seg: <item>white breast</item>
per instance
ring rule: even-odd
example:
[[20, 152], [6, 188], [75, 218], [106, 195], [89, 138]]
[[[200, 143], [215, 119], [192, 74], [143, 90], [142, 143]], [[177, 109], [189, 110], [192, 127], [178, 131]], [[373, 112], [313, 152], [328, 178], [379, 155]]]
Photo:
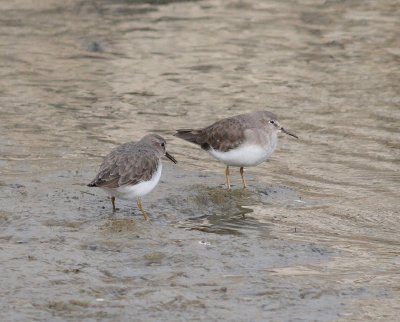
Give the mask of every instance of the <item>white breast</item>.
[[158, 183], [160, 179], [162, 171], [162, 166], [161, 162], [160, 162], [156, 172], [155, 172], [150, 180], [141, 182], [135, 185], [126, 185], [116, 188], [102, 188], [105, 190], [111, 195], [121, 199], [128, 200], [133, 200], [139, 197], [146, 195], [154, 189]]
[[267, 159], [274, 151], [276, 147], [276, 139], [274, 143], [264, 147], [260, 145], [250, 144], [243, 144], [236, 148], [225, 152], [220, 151], [212, 149], [208, 150], [208, 151], [213, 157], [227, 165], [234, 166], [242, 167], [247, 166], [255, 166], [261, 163]]

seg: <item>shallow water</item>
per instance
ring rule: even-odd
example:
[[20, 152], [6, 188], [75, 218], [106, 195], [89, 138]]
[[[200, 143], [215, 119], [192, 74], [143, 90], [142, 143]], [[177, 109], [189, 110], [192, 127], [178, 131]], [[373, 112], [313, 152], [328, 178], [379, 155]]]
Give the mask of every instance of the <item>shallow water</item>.
[[[355, 321], [397, 320], [400, 305], [399, 271], [400, 105], [400, 7], [397, 1], [262, 1], [92, 1], [21, 0], [0, 3], [0, 112], [0, 241], [1, 281], [0, 316], [2, 321], [79, 321], [186, 320], [279, 321]], [[219, 118], [264, 108], [279, 115], [284, 126], [300, 136], [299, 141], [282, 134], [278, 149], [269, 161], [246, 172], [250, 189], [242, 192], [238, 170], [234, 168], [232, 193], [224, 191], [224, 167], [198, 148], [171, 136], [175, 128], [204, 126]], [[165, 161], [163, 177], [157, 189], [142, 201], [153, 221], [145, 223], [135, 205], [118, 200], [119, 212], [113, 216], [110, 202], [103, 192], [85, 186], [95, 175], [102, 157], [116, 144], [140, 138], [145, 132], [157, 132], [167, 138], [170, 152], [180, 161], [177, 166]]]

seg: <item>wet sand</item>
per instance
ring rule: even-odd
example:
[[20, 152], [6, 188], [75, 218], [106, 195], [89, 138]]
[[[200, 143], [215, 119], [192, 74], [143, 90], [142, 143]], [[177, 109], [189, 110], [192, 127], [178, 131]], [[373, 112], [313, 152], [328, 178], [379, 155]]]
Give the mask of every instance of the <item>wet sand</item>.
[[[1, 321], [218, 321], [395, 321], [400, 308], [400, 241], [399, 236], [400, 140], [400, 37], [400, 8], [396, 1], [365, 2], [307, 1], [268, 1], [257, 3], [250, 1], [69, 1], [65, 4], [49, 0], [37, 2], [21, 1], [1, 4], [0, 65], [0, 236], [1, 284], [0, 313]], [[171, 136], [176, 128], [205, 126], [216, 119], [263, 108], [279, 114], [283, 125], [301, 137], [297, 140], [281, 135], [277, 151], [265, 164], [246, 170], [250, 188], [243, 192], [238, 169], [233, 169], [233, 192], [224, 189], [224, 167], [198, 148]], [[95, 176], [102, 157], [117, 144], [138, 139], [146, 132], [156, 132], [167, 138], [170, 152], [180, 161], [176, 166], [165, 160], [163, 177], [157, 189], [142, 200], [152, 219], [146, 223], [133, 202], [117, 201], [120, 210], [113, 215], [110, 201], [102, 191], [84, 186]]]

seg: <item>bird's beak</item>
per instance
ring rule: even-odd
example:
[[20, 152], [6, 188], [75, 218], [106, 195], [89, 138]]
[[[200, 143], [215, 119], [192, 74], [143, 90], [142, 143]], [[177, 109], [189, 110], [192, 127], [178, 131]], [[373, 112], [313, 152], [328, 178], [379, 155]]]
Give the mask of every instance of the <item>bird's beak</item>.
[[177, 162], [177, 161], [172, 155], [167, 152], [165, 154], [166, 157], [176, 164]]
[[284, 131], [284, 133], [294, 137], [298, 139], [298, 136], [292, 133], [291, 133], [283, 128], [282, 126], [281, 128], [280, 128], [283, 133]]

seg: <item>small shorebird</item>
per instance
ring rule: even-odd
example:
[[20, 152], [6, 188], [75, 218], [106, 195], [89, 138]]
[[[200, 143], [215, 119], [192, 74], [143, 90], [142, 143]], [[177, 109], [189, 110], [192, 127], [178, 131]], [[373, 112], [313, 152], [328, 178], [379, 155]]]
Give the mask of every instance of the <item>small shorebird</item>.
[[209, 126], [201, 129], [179, 129], [174, 135], [189, 142], [198, 145], [218, 160], [226, 164], [226, 168], [225, 172], [228, 189], [230, 189], [229, 166], [233, 166], [240, 167], [240, 171], [244, 188], [248, 187], [244, 178], [244, 167], [255, 166], [269, 158], [277, 146], [278, 132], [283, 132], [296, 138], [298, 137], [283, 128], [279, 123], [276, 115], [270, 112], [264, 111], [258, 111], [234, 116], [220, 120]]
[[128, 200], [137, 199], [137, 205], [146, 220], [150, 219], [142, 207], [141, 197], [147, 194], [153, 190], [160, 180], [162, 169], [161, 157], [165, 156], [175, 163], [178, 161], [166, 151], [166, 142], [161, 136], [154, 134], [148, 134], [142, 138], [139, 142], [129, 142], [116, 147], [105, 157], [95, 178], [86, 186], [102, 188], [111, 195], [111, 199], [114, 213], [116, 211], [115, 202], [116, 197], [121, 199]]

